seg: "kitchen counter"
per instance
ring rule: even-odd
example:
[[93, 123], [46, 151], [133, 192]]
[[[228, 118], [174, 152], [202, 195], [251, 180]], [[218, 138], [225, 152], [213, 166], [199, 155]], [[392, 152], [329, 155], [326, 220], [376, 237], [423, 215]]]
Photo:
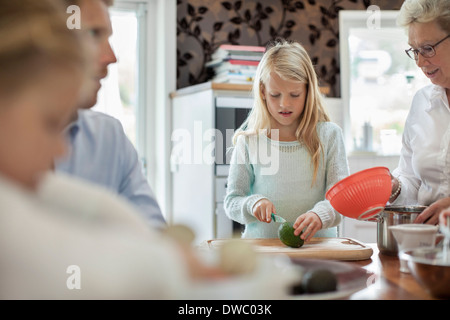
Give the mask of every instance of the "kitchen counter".
[[412, 274], [400, 272], [399, 267], [399, 259], [395, 256], [389, 256], [380, 254], [376, 244], [369, 244], [373, 248], [373, 253], [370, 260], [357, 261], [348, 263], [362, 267], [368, 271], [374, 273], [374, 276], [368, 280], [373, 282], [365, 289], [359, 291], [348, 298], [355, 300], [431, 300], [435, 299], [416, 281]]
[[[340, 274], [341, 288], [341, 292], [355, 288], [355, 282], [357, 288], [363, 288], [349, 296], [340, 296], [344, 299], [355, 300], [436, 300], [415, 279], [412, 274], [400, 272], [400, 262], [397, 256], [391, 256], [380, 254], [376, 243], [365, 243], [364, 247], [371, 251], [364, 260], [353, 260], [329, 258], [321, 257], [330, 263], [321, 263], [318, 257], [306, 255], [300, 256], [292, 256], [290, 258], [303, 260], [300, 265], [304, 264], [306, 260], [314, 261], [309, 264], [316, 267], [322, 264], [326, 267]], [[253, 239], [259, 243], [254, 245], [261, 254], [273, 254], [277, 248], [275, 245], [273, 253], [267, 241], [272, 239]], [[220, 247], [222, 239], [204, 242], [201, 247], [203, 249], [211, 249]], [[323, 249], [316, 249], [316, 254], [322, 254], [326, 245], [316, 243], [310, 247], [323, 245]], [[349, 268], [355, 273], [350, 276], [347, 275]], [[346, 251], [341, 248], [342, 254]], [[328, 248], [327, 251], [335, 250]], [[252, 239], [247, 239], [246, 241], [252, 241]], [[308, 268], [308, 263], [304, 266]], [[260, 241], [265, 240], [264, 244]], [[339, 263], [343, 265], [335, 265]]]

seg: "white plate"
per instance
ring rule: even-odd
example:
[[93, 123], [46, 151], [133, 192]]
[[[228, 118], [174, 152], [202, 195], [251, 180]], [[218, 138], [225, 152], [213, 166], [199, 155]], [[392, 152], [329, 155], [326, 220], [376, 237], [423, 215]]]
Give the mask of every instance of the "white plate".
[[342, 299], [346, 298], [352, 294], [367, 287], [368, 285], [368, 279], [374, 274], [362, 268], [348, 263], [335, 261], [314, 259], [300, 259], [296, 258], [291, 261], [303, 268], [305, 273], [310, 270], [326, 269], [334, 273], [337, 277], [338, 282], [337, 291], [313, 294], [306, 294], [292, 295], [291, 299], [308, 300], [327, 300]]

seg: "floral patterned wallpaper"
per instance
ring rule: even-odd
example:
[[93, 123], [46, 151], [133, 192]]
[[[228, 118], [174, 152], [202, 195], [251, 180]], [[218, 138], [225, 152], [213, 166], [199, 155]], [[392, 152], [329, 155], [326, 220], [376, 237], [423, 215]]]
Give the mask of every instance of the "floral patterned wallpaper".
[[233, 44], [265, 46], [270, 40], [280, 37], [298, 41], [303, 44], [309, 53], [316, 67], [316, 71], [320, 79], [321, 85], [330, 87], [330, 96], [339, 96], [339, 33], [338, 12], [343, 9], [354, 10], [365, 10], [371, 5], [376, 5], [382, 10], [398, 10], [404, 0], [261, 0], [231, 0], [227, 1], [215, 0], [177, 0], [177, 87], [180, 88], [208, 81], [212, 76], [204, 66], [210, 59], [215, 50], [222, 44]]

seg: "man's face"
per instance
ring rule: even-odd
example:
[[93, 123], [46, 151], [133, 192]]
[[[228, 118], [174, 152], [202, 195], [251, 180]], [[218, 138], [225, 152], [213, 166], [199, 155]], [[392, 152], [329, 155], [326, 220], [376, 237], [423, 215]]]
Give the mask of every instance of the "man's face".
[[112, 34], [112, 27], [107, 5], [100, 0], [82, 0], [80, 5], [81, 13], [81, 28], [84, 32], [93, 50], [93, 58], [94, 60], [92, 72], [89, 77], [88, 92], [89, 92], [80, 105], [80, 108], [87, 109], [95, 105], [97, 101], [97, 96], [101, 86], [101, 80], [107, 76], [108, 70], [108, 66], [113, 63], [118, 62], [109, 42], [109, 38]]

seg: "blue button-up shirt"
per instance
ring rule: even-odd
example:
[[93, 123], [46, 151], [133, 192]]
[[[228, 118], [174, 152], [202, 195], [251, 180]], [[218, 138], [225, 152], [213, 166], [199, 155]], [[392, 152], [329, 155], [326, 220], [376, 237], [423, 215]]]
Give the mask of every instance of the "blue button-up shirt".
[[159, 228], [166, 224], [160, 208], [144, 175], [136, 150], [125, 134], [121, 124], [117, 119], [102, 113], [89, 110], [78, 110], [78, 119], [66, 128], [70, 147], [66, 156], [55, 162], [55, 169], [86, 179], [94, 183], [104, 186], [126, 198], [137, 207], [137, 208], [155, 227]]

